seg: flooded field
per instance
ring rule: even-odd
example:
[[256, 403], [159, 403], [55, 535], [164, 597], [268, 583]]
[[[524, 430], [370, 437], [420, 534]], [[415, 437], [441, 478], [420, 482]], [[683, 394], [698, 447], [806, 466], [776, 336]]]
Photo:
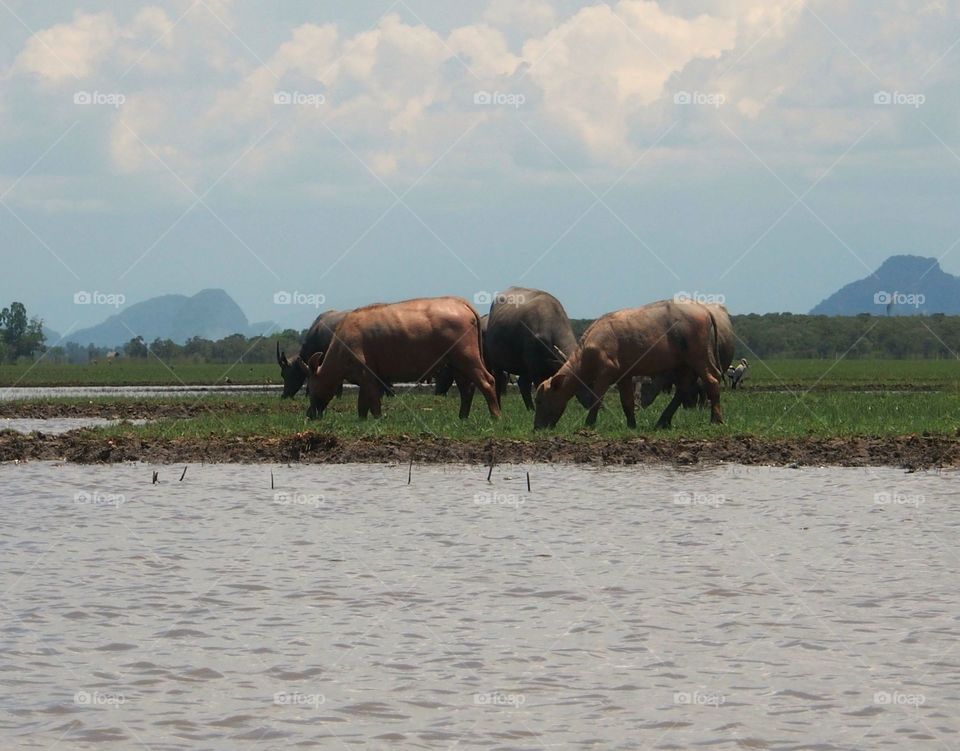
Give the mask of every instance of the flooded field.
[[488, 485], [486, 467], [413, 467], [409, 486], [407, 466], [188, 466], [155, 467], [129, 464], [104, 467], [34, 463], [0, 465], [0, 580], [5, 594], [0, 611], [0, 748], [215, 748], [747, 749], [956, 748], [960, 676], [956, 474], [878, 469], [595, 469], [567, 466], [496, 467]]
[[[9, 430], [21, 433], [29, 433], [35, 431], [51, 434], [59, 434], [85, 427], [100, 427], [115, 424], [119, 421], [95, 417], [82, 417], [78, 418], [66, 417], [56, 418], [0, 418], [0, 431]], [[129, 420], [133, 424], [144, 424], [147, 420]]]

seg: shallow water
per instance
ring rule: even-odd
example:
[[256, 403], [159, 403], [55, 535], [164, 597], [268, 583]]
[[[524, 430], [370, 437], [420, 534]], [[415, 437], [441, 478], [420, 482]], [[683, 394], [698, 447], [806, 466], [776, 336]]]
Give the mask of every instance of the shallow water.
[[[47, 434], [58, 434], [81, 428], [98, 427], [117, 424], [121, 421], [95, 417], [83, 417], [79, 418], [0, 418], [0, 431], [11, 430], [16, 432], [27, 433], [37, 431]], [[146, 420], [136, 419], [127, 421], [133, 424], [145, 424]]]
[[856, 469], [595, 469], [566, 466], [497, 467], [488, 485], [485, 468], [414, 467], [409, 487], [406, 466], [287, 466], [272, 467], [191, 465], [181, 483], [182, 467], [0, 465], [0, 584], [6, 593], [0, 612], [0, 748], [401, 748], [901, 749], [957, 747], [960, 674], [956, 475]]
[[46, 387], [0, 387], [0, 400], [20, 400], [87, 397], [118, 397], [135, 398], [192, 397], [216, 394], [263, 394], [280, 393], [281, 385], [227, 385], [205, 386], [169, 386], [68, 386]]

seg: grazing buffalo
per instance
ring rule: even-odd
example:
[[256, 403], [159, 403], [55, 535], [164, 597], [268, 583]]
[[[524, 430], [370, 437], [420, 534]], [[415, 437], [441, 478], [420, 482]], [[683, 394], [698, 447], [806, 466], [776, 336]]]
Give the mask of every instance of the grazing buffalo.
[[280, 345], [277, 341], [277, 361], [280, 367], [283, 384], [282, 398], [292, 398], [297, 394], [307, 378], [308, 372], [306, 365], [315, 353], [324, 353], [329, 350], [335, 329], [347, 314], [346, 311], [331, 310], [320, 314], [315, 320], [308, 331], [299, 353], [293, 360], [289, 361], [284, 353], [280, 351]]
[[[733, 361], [735, 348], [735, 335], [732, 323], [727, 310], [723, 305], [715, 304], [705, 305], [713, 314], [717, 329], [718, 341], [719, 363], [722, 379], [726, 379], [728, 369]], [[676, 383], [676, 373], [663, 373], [656, 375], [642, 378], [640, 382], [639, 395], [640, 407], [645, 408], [652, 404], [660, 393], [670, 393]], [[692, 391], [678, 395], [684, 408], [703, 407], [708, 400], [704, 382], [698, 378]], [[691, 302], [685, 304], [701, 304]]]
[[[719, 387], [720, 378], [717, 325], [713, 313], [705, 306], [661, 301], [644, 306], [606, 314], [593, 323], [584, 334], [577, 349], [553, 377], [543, 382], [536, 391], [535, 429], [555, 426], [579, 386], [586, 385], [591, 389], [593, 401], [586, 420], [588, 426], [594, 426], [604, 393], [614, 384], [619, 388], [621, 404], [629, 427], [636, 427], [633, 378], [676, 371], [678, 393], [690, 389], [696, 377], [703, 379], [711, 405], [711, 422], [722, 422]], [[657, 427], [668, 427], [679, 403], [675, 398], [659, 418]]]
[[[534, 410], [531, 390], [556, 373], [577, 346], [570, 320], [561, 303], [553, 296], [541, 290], [518, 287], [511, 287], [497, 294], [491, 305], [485, 342], [488, 367], [495, 377], [498, 399], [502, 399], [507, 383], [508, 374], [517, 374], [518, 387], [527, 409]], [[581, 389], [577, 394], [588, 408], [591, 403], [585, 391]]]
[[460, 419], [468, 417], [475, 387], [485, 396], [491, 416], [500, 417], [493, 378], [483, 365], [483, 346], [480, 318], [467, 301], [456, 297], [415, 299], [391, 304], [378, 304], [360, 308], [347, 314], [337, 329], [337, 334], [325, 356], [313, 355], [309, 363], [309, 386], [310, 405], [307, 415], [312, 419], [321, 415], [338, 387], [346, 380], [359, 384], [358, 413], [362, 420], [371, 411], [376, 418], [381, 416], [381, 388], [385, 383], [402, 381], [415, 382], [434, 375], [447, 364], [451, 367], [461, 395]]

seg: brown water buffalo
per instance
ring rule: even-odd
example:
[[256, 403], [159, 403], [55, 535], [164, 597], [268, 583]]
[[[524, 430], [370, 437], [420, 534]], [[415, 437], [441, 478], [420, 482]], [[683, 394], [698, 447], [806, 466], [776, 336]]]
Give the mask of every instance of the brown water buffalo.
[[[707, 304], [705, 305], [713, 314], [717, 329], [719, 364], [721, 371], [721, 380], [725, 380], [725, 375], [734, 358], [735, 348], [735, 335], [731, 319], [725, 306], [717, 304]], [[676, 373], [664, 373], [640, 379], [639, 400], [641, 408], [646, 408], [662, 393], [670, 393], [676, 383]], [[686, 409], [696, 406], [704, 407], [708, 400], [705, 385], [698, 377], [693, 390], [675, 396]], [[701, 304], [694, 302], [687, 302], [684, 304]]]
[[[527, 409], [534, 410], [531, 390], [556, 373], [576, 348], [577, 344], [569, 317], [557, 298], [541, 290], [519, 287], [510, 287], [496, 295], [491, 304], [485, 341], [487, 364], [496, 381], [498, 399], [502, 399], [506, 387], [508, 374], [517, 374], [518, 387]], [[585, 389], [579, 389], [577, 395], [586, 408], [592, 403]]]
[[[449, 366], [445, 366], [436, 374], [434, 393], [438, 396], [443, 396], [447, 394], [454, 383], [455, 379], [453, 369]], [[486, 342], [485, 338], [488, 320], [488, 315], [485, 314], [480, 317], [481, 325], [481, 334], [484, 338], [484, 345], [483, 349], [484, 357], [484, 364], [489, 371], [489, 365], [486, 358]]]
[[[697, 376], [704, 380], [711, 405], [711, 422], [723, 422], [719, 401], [719, 383], [720, 377], [717, 328], [713, 313], [704, 306], [661, 301], [640, 307], [608, 313], [593, 323], [583, 335], [578, 348], [553, 377], [543, 382], [536, 392], [535, 429], [555, 426], [578, 387], [585, 385], [592, 391], [593, 403], [588, 413], [586, 425], [594, 426], [604, 393], [614, 384], [618, 387], [622, 407], [629, 427], [636, 427], [633, 377], [676, 372], [678, 390], [688, 390]], [[668, 427], [678, 406], [671, 402], [658, 421], [657, 427]]]
[[434, 375], [447, 364], [451, 367], [461, 395], [460, 419], [468, 417], [475, 387], [485, 396], [491, 416], [500, 417], [493, 378], [483, 365], [481, 325], [479, 317], [467, 301], [456, 297], [414, 299], [397, 303], [366, 306], [349, 313], [340, 324], [329, 350], [322, 359], [316, 353], [310, 360], [308, 417], [312, 419], [321, 415], [340, 384], [345, 380], [359, 384], [358, 415], [364, 419], [370, 411], [376, 418], [381, 416], [380, 386], [386, 383], [403, 381], [414, 382]]
[[283, 384], [283, 390], [281, 398], [292, 398], [297, 394], [309, 375], [306, 366], [312, 355], [318, 352], [325, 353], [329, 348], [336, 328], [346, 315], [346, 311], [329, 310], [322, 313], [316, 318], [307, 333], [298, 355], [291, 361], [280, 350], [280, 345], [277, 341], [277, 361], [280, 367]]

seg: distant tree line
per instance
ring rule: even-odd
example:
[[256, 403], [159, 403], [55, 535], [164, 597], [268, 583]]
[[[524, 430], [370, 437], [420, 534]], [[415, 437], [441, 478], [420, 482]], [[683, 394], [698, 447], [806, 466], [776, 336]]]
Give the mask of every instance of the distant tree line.
[[[732, 317], [737, 339], [737, 357], [834, 359], [838, 357], [906, 359], [954, 359], [960, 351], [960, 316], [943, 315], [882, 317], [865, 314], [852, 317], [811, 316], [782, 313], [738, 315]], [[135, 359], [157, 358], [165, 362], [275, 363], [277, 340], [289, 357], [295, 355], [306, 332], [288, 329], [268, 337], [247, 337], [237, 334], [216, 340], [193, 337], [181, 345], [165, 338], [147, 342], [138, 336], [117, 349], [73, 344], [51, 347], [44, 361], [78, 363], [107, 361], [116, 357]], [[9, 361], [22, 357], [36, 357], [44, 351], [43, 336], [38, 319], [28, 319], [22, 305], [16, 303], [0, 312], [0, 351], [2, 359]], [[572, 323], [578, 338], [592, 319], [575, 319]]]

